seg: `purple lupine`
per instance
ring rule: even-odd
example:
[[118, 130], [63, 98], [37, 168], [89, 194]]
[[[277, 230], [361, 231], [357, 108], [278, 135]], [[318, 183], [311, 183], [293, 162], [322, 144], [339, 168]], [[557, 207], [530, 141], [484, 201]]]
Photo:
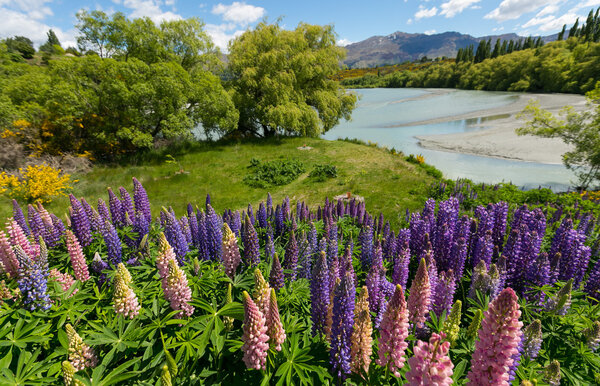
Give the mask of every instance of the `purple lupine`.
[[280, 261], [276, 252], [273, 257], [273, 261], [269, 278], [269, 282], [270, 286], [277, 290], [281, 289], [284, 285], [284, 273]]
[[337, 257], [338, 253], [338, 244], [337, 225], [333, 219], [329, 225], [328, 236], [327, 256], [329, 261]]
[[88, 218], [90, 219], [90, 226], [92, 231], [96, 233], [100, 233], [102, 226], [103, 228], [104, 221], [100, 215], [94, 208], [90, 207], [89, 209], [90, 209]]
[[107, 188], [109, 199], [109, 205], [111, 216], [112, 222], [115, 227], [119, 228], [123, 227], [125, 222], [124, 213], [122, 209], [122, 204], [118, 197], [114, 193], [110, 187]]
[[453, 271], [449, 270], [450, 271], [442, 271], [439, 275], [431, 306], [432, 311], [439, 317], [444, 310], [448, 314], [452, 306], [454, 295], [456, 288], [456, 282]]
[[248, 215], [246, 215], [244, 226], [244, 233], [243, 241], [244, 249], [244, 261], [247, 266], [257, 266], [260, 262], [260, 256], [259, 243], [258, 236], [254, 227]]
[[351, 348], [351, 339], [353, 330], [355, 301], [356, 292], [353, 279], [349, 272], [341, 279], [340, 285], [336, 286], [335, 292], [333, 298], [332, 324], [331, 331], [331, 339], [330, 362], [336, 375], [340, 379], [344, 379], [350, 374]]
[[297, 276], [298, 254], [299, 251], [297, 243], [294, 232], [290, 231], [289, 235], [289, 240], [286, 248], [284, 261], [286, 269], [288, 270], [289, 280], [291, 282], [295, 281]]
[[207, 242], [208, 252], [211, 260], [215, 261], [219, 261], [221, 259], [222, 237], [222, 222], [220, 217], [214, 210], [210, 204], [210, 197], [208, 194], [207, 197], [206, 228], [207, 234]]
[[326, 324], [327, 313], [330, 300], [329, 287], [329, 272], [325, 252], [320, 252], [316, 259], [311, 278], [311, 315], [313, 323], [312, 328], [313, 335], [324, 332]]
[[426, 246], [425, 239], [430, 232], [428, 219], [422, 219], [420, 213], [413, 213], [411, 216], [410, 227], [409, 225], [410, 235], [410, 247], [411, 253], [419, 257]]
[[271, 235], [267, 234], [267, 240], [265, 244], [265, 259], [270, 260], [275, 253], [275, 246]]
[[191, 239], [192, 239], [192, 245], [198, 249], [200, 244], [199, 235], [198, 221], [193, 209], [194, 208], [188, 208], [188, 216], [187, 216]]
[[183, 216], [179, 219], [179, 223], [183, 234], [188, 245], [188, 246], [193, 244], [193, 241], [188, 219], [186, 216]]
[[251, 204], [249, 202], [247, 209], [247, 215], [250, 219], [251, 222], [254, 227], [255, 225], [255, 220], [253, 208]]
[[410, 254], [409, 245], [406, 241], [404, 245], [399, 251], [395, 259], [392, 277], [392, 282], [397, 285], [401, 285], [405, 291], [409, 274]]
[[596, 300], [596, 302], [600, 301], [600, 258], [595, 264], [591, 271], [588, 279], [584, 286], [584, 291], [591, 297]]
[[105, 202], [105, 201], [100, 198], [99, 197], [97, 206], [97, 210], [100, 216], [102, 222], [103, 224], [106, 220], [111, 221], [111, 216], [108, 208]]
[[28, 204], [28, 215], [29, 227], [31, 230], [31, 234], [36, 241], [41, 235], [44, 239], [47, 237], [46, 232], [46, 228], [39, 213], [37, 211], [33, 206], [34, 205]]
[[150, 204], [148, 198], [147, 193], [145, 189], [142, 185], [137, 179], [138, 178], [132, 177], [133, 185], [133, 198], [136, 212], [142, 213], [146, 219], [146, 223], [150, 223], [152, 219], [151, 215]]
[[275, 231], [276, 236], [279, 236], [283, 234], [285, 229], [284, 218], [281, 208], [278, 204], [275, 209], [274, 215]]
[[183, 264], [185, 255], [188, 253], [189, 249], [187, 241], [181, 227], [180, 223], [171, 212], [164, 210], [161, 213], [161, 221], [167, 241], [173, 248], [180, 264]]
[[106, 245], [108, 259], [111, 264], [115, 266], [122, 261], [122, 252], [121, 241], [116, 230], [110, 221], [106, 221], [101, 231], [104, 240]]
[[546, 253], [541, 253], [533, 264], [526, 267], [526, 280], [527, 284], [524, 296], [530, 301], [532, 301], [538, 304], [542, 304], [545, 298], [545, 294], [541, 291], [534, 298], [532, 293], [530, 293], [533, 287], [541, 287], [547, 284], [555, 284], [550, 282], [550, 264]]
[[355, 281], [355, 283], [357, 282], [356, 275], [354, 271], [351, 247], [348, 245], [346, 248], [345, 252], [339, 262], [339, 275], [343, 277], [346, 273], [346, 272], [350, 272]]
[[371, 312], [379, 313], [380, 309], [382, 305], [383, 297], [381, 290], [382, 278], [384, 270], [383, 265], [381, 247], [377, 240], [373, 261], [366, 277], [366, 285], [368, 289], [369, 297], [369, 305]]
[[536, 319], [523, 330], [522, 345], [522, 351], [523, 355], [527, 357], [531, 360], [536, 358], [541, 348], [542, 336], [541, 323], [539, 319]]
[[44, 310], [48, 310], [51, 306], [51, 301], [47, 291], [48, 268], [47, 255], [47, 251], [44, 246], [39, 258], [35, 259], [29, 256], [19, 245], [14, 247], [14, 252], [19, 262], [19, 273], [18, 284], [20, 292], [23, 298], [23, 305], [31, 311], [39, 309]]
[[209, 245], [208, 237], [206, 220], [206, 216], [203, 211], [198, 210], [196, 215], [198, 222], [198, 238], [199, 242], [198, 249], [198, 253], [199, 257], [203, 260], [209, 260], [210, 258], [209, 250], [208, 243]]
[[494, 245], [499, 248], [501, 252], [504, 244], [504, 239], [506, 231], [506, 227], [508, 212], [508, 204], [502, 201], [495, 204], [488, 205], [488, 212], [493, 211], [494, 218], [493, 237]]
[[315, 258], [317, 253], [319, 252], [318, 247], [318, 242], [319, 242], [316, 228], [313, 222], [310, 222], [310, 229], [307, 235], [307, 239], [311, 250], [312, 255], [313, 253], [313, 258]]
[[493, 247], [494, 247], [492, 235], [492, 231], [488, 231], [482, 236], [478, 237], [475, 241], [473, 248], [472, 255], [472, 259], [473, 267], [477, 265], [481, 259], [484, 261], [488, 267], [491, 263], [493, 252]]
[[451, 267], [455, 274], [455, 278], [458, 284], [462, 278], [465, 264], [468, 252], [468, 246], [465, 237], [460, 237], [453, 243], [451, 253], [452, 257], [451, 260], [452, 262]]
[[273, 203], [271, 194], [268, 191], [267, 196], [266, 205], [267, 213], [268, 217], [272, 217], [273, 213]]
[[303, 230], [301, 237], [300, 236], [299, 249], [298, 261], [300, 268], [299, 277], [304, 278], [309, 278], [311, 270], [312, 262], [312, 252], [308, 241], [305, 233]]
[[367, 226], [361, 229], [359, 236], [359, 243], [361, 247], [361, 254], [360, 258], [362, 266], [364, 270], [368, 270], [370, 268], [373, 257], [373, 232], [371, 226]]
[[208, 212], [208, 208], [211, 204], [211, 197], [209, 193], [207, 193], [206, 200], [205, 199], [205, 204], [207, 212]]
[[51, 220], [52, 220], [53, 228], [51, 232], [52, 234], [51, 238], [56, 241], [54, 244], [55, 246], [64, 234], [66, 229], [64, 224], [61, 219], [59, 219], [56, 215], [52, 214], [50, 214]]
[[110, 268], [107, 262], [106, 262], [101, 258], [100, 254], [96, 252], [92, 261], [89, 266], [91, 269], [93, 271], [99, 275], [99, 280], [100, 284], [101, 284], [107, 281], [107, 276], [103, 271], [107, 270]]
[[258, 209], [257, 214], [258, 226], [261, 228], [266, 228], [267, 226], [267, 211], [263, 202], [261, 202]]
[[383, 245], [382, 247], [385, 261], [392, 261], [394, 257], [396, 254], [396, 239], [394, 231], [392, 231], [388, 233], [388, 234], [384, 239]]
[[12, 200], [13, 208], [13, 217], [17, 223], [23, 230], [26, 236], [30, 236], [31, 232], [29, 227], [26, 222], [25, 217], [21, 208], [18, 203], [15, 199]]
[[131, 197], [128, 191], [123, 187], [119, 187], [119, 190], [121, 198], [121, 204], [122, 212], [130, 218], [134, 218], [135, 214], [134, 205]]
[[71, 204], [72, 211], [71, 212], [71, 226], [74, 232], [82, 246], [83, 247], [90, 245], [92, 241], [91, 228], [89, 220], [80, 202], [71, 194], [69, 196]]

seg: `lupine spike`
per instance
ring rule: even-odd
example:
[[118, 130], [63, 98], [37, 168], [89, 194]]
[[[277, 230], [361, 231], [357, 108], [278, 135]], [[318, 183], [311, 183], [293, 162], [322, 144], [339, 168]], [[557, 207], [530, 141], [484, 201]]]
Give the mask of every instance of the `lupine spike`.
[[19, 245], [14, 247], [14, 251], [19, 264], [18, 286], [24, 300], [23, 301], [25, 307], [32, 311], [37, 309], [48, 310], [51, 306], [51, 302], [47, 290], [47, 285], [48, 271], [47, 262], [43, 258], [34, 260], [29, 256], [25, 252]]
[[276, 351], [281, 351], [281, 346], [286, 339], [286, 335], [283, 326], [281, 322], [280, 317], [275, 290], [272, 287], [270, 295], [270, 302], [268, 312], [266, 316], [266, 322], [268, 329], [267, 333], [269, 337], [269, 341], [270, 345], [274, 347]]
[[552, 360], [549, 365], [545, 369], [543, 375], [544, 380], [551, 386], [560, 386], [561, 375], [560, 368], [560, 363], [556, 360]]
[[269, 284], [277, 290], [281, 289], [284, 285], [284, 275], [282, 267], [278, 257], [278, 253], [274, 253], [273, 261], [269, 279]]
[[223, 259], [223, 263], [225, 270], [226, 275], [230, 278], [233, 279], [235, 275], [237, 268], [241, 262], [241, 257], [239, 249], [237, 242], [237, 239], [227, 223], [223, 223], [223, 244], [222, 249]]
[[[595, 321], [592, 326], [584, 331], [584, 335], [586, 339], [586, 344], [592, 351], [596, 351], [600, 345], [600, 321]], [[540, 338], [541, 341], [541, 335]]]
[[129, 285], [132, 279], [129, 273], [123, 264], [124, 263], [119, 263], [114, 278], [114, 293], [113, 297], [114, 309], [116, 313], [122, 315], [126, 318], [132, 319], [139, 314], [141, 308], [139, 304], [138, 299], [134, 291]]
[[167, 365], [163, 365], [161, 373], [161, 382], [162, 386], [172, 386], [172, 382], [171, 375], [169, 369]]
[[248, 369], [266, 370], [266, 359], [269, 347], [268, 343], [269, 337], [267, 334], [266, 320], [264, 314], [262, 313], [246, 291], [243, 291], [245, 314], [242, 339], [243, 343], [241, 349], [244, 354], [243, 360]]
[[252, 266], [256, 266], [260, 261], [260, 254], [258, 236], [254, 227], [248, 215], [246, 215], [244, 226], [244, 239], [243, 237], [244, 245], [244, 260], [246, 265]]
[[409, 319], [416, 329], [423, 327], [429, 310], [431, 289], [430, 287], [429, 277], [424, 257], [422, 258], [415, 277], [411, 285], [407, 305], [408, 303]]
[[352, 334], [351, 359], [351, 371], [358, 374], [362, 372], [368, 374], [369, 367], [371, 362], [372, 346], [373, 341], [372, 334], [373, 329], [370, 315], [368, 299], [368, 290], [366, 286], [363, 286], [357, 299], [354, 314], [354, 328]]
[[541, 323], [539, 319], [536, 319], [524, 329], [523, 336], [523, 353], [530, 359], [536, 358], [540, 350], [542, 341], [542, 334]]
[[395, 291], [387, 306], [380, 325], [380, 334], [377, 364], [380, 366], [387, 366], [394, 376], [400, 377], [399, 370], [403, 367], [406, 360], [405, 355], [405, 351], [408, 346], [406, 339], [409, 333], [409, 326], [408, 321], [409, 315], [403, 289], [400, 285], [396, 285]]
[[473, 317], [471, 322], [468, 327], [466, 335], [468, 339], [471, 339], [475, 338], [479, 329], [480, 328], [483, 317], [483, 313], [481, 309], [477, 309]]
[[458, 338], [459, 333], [460, 329], [461, 313], [462, 303], [459, 299], [454, 304], [449, 314], [444, 322], [443, 326], [442, 331], [446, 336], [446, 340], [453, 346]]
[[267, 315], [270, 302], [270, 295], [271, 289], [269, 285], [264, 278], [260, 269], [255, 267], [254, 273], [254, 277], [255, 285], [253, 295], [257, 305], [262, 313]]
[[98, 362], [98, 360], [92, 348], [83, 342], [83, 340], [70, 323], [65, 326], [69, 342], [69, 360], [76, 371], [82, 370], [86, 368], [92, 368], [96, 366]]
[[341, 379], [345, 379], [351, 372], [350, 364], [351, 358], [351, 341], [353, 329], [353, 322], [356, 294], [353, 278], [348, 271], [337, 287], [333, 299], [333, 312], [332, 317], [331, 340], [330, 363], [332, 364], [334, 373]]
[[311, 284], [311, 314], [313, 323], [312, 328], [313, 335], [324, 332], [324, 330], [326, 323], [327, 310], [330, 302], [329, 285], [329, 272], [325, 252], [321, 251], [318, 256], [312, 271]]
[[298, 247], [295, 236], [294, 231], [290, 231], [290, 236], [288, 244], [286, 248], [284, 261], [287, 271], [288, 269], [289, 279], [291, 283], [296, 280], [297, 273], [298, 255]]
[[73, 386], [75, 385], [73, 381], [74, 381], [73, 377], [77, 370], [74, 367], [68, 360], [64, 360], [61, 365], [63, 378], [65, 386]]
[[413, 348], [414, 356], [408, 359], [410, 370], [406, 374], [407, 383], [412, 386], [423, 385], [429, 385], [450, 386], [453, 382], [452, 376], [454, 367], [448, 355], [450, 346], [450, 342], [444, 340], [444, 332], [440, 335], [433, 333], [428, 343], [419, 340]]
[[180, 312], [174, 317], [179, 318], [184, 316], [188, 317], [192, 315], [195, 308], [188, 303], [192, 300], [192, 295], [185, 272], [180, 267], [175, 259], [168, 259], [168, 275], [162, 279], [162, 286], [165, 297], [169, 302], [172, 309]]
[[102, 235], [106, 244], [108, 261], [112, 264], [115, 265], [119, 264], [122, 260], [122, 250], [121, 241], [115, 228], [110, 222], [106, 221], [102, 230]]
[[19, 263], [10, 243], [8, 238], [4, 232], [5, 231], [0, 230], [0, 260], [3, 269], [9, 277], [14, 278], [18, 277], [19, 269]]

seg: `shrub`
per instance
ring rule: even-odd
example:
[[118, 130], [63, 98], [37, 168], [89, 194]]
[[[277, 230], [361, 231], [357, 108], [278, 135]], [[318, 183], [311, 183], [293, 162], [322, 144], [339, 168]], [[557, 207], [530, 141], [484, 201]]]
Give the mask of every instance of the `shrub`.
[[309, 177], [321, 182], [329, 178], [337, 178], [337, 170], [336, 166], [329, 164], [319, 164], [314, 167], [309, 176]]
[[28, 202], [33, 202], [37, 201], [44, 202], [50, 202], [54, 196], [66, 195], [71, 189], [71, 184], [77, 180], [71, 180], [71, 176], [62, 172], [62, 170], [54, 168], [45, 164], [40, 165], [29, 165], [26, 169], [20, 168], [19, 171], [20, 177], [8, 174], [4, 172], [0, 173], [0, 194], [8, 193], [11, 198], [20, 198]]
[[304, 165], [300, 161], [292, 159], [290, 160], [281, 160], [271, 161], [262, 163], [258, 160], [253, 158], [249, 167], [253, 170], [244, 178], [244, 182], [251, 187], [262, 188], [266, 188], [273, 185], [277, 186], [286, 185], [296, 179], [299, 175], [305, 171]]

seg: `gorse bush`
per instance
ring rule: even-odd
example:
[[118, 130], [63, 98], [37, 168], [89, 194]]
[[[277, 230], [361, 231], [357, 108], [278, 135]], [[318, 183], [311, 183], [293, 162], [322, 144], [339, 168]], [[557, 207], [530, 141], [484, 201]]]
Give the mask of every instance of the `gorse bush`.
[[318, 181], [324, 181], [329, 178], [336, 178], [338, 174], [336, 166], [329, 164], [319, 164], [315, 165], [313, 169], [309, 175], [309, 177], [314, 179]]
[[293, 181], [301, 174], [305, 172], [305, 168], [302, 162], [294, 159], [286, 160], [277, 160], [265, 162], [261, 162], [253, 157], [250, 163], [250, 173], [244, 178], [244, 182], [251, 187], [262, 188], [267, 188], [270, 186], [279, 186], [286, 185]]
[[546, 216], [541, 209], [500, 202], [475, 208], [473, 216], [461, 212], [458, 198], [426, 202], [422, 211], [410, 214], [407, 228], [393, 229], [383, 216], [372, 216], [361, 201], [326, 202], [314, 212], [303, 201], [293, 205], [287, 198], [275, 206], [270, 196], [256, 210], [215, 212], [210, 195], [201, 209], [190, 204], [182, 217], [166, 207], [154, 221], [145, 189], [135, 178], [133, 192], [108, 190], [108, 203], [101, 199], [94, 206], [71, 195], [68, 227], [40, 204], [28, 206], [27, 218], [16, 204], [5, 232], [0, 230], [0, 259], [3, 279], [0, 283], [0, 355], [2, 384], [58, 383], [91, 385], [128, 384], [343, 384], [478, 384], [507, 385], [511, 382], [594, 384], [600, 371], [597, 351], [600, 340], [600, 264], [590, 246], [598, 236], [598, 226], [585, 211], [572, 216]]
[[29, 165], [25, 168], [20, 168], [18, 175], [11, 175], [4, 172], [0, 172], [0, 195], [4, 194], [12, 198], [20, 199], [30, 203], [38, 201], [41, 202], [50, 202], [53, 197], [64, 196], [72, 189], [72, 183], [77, 182], [76, 180], [72, 180], [70, 175], [45, 164], [39, 165]]

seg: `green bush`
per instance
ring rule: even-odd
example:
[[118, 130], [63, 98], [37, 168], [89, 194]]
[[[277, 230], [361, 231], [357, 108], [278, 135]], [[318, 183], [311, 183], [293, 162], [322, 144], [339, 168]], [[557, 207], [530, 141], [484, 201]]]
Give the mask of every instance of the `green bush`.
[[250, 163], [251, 172], [244, 178], [244, 182], [251, 187], [262, 188], [266, 188], [272, 186], [280, 186], [289, 184], [305, 171], [304, 165], [298, 160], [293, 159], [289, 160], [278, 160], [261, 163], [258, 159], [253, 158]]
[[309, 177], [321, 182], [329, 178], [337, 178], [337, 170], [336, 166], [329, 164], [319, 164], [314, 167], [309, 176]]

